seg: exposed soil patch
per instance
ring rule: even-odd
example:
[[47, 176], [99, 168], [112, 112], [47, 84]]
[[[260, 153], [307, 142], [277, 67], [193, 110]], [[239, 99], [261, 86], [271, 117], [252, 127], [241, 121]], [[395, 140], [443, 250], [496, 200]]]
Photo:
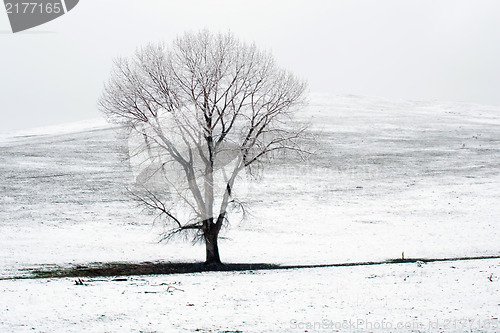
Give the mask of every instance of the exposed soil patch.
[[84, 266], [81, 265], [69, 268], [55, 267], [48, 269], [32, 269], [28, 270], [29, 276], [16, 278], [47, 278], [70, 277], [93, 277], [116, 276], [145, 275], [154, 275], [196, 273], [215, 271], [243, 271], [266, 270], [311, 268], [362, 266], [390, 264], [413, 263], [421, 263], [451, 261], [477, 260], [490, 259], [500, 259], [500, 256], [494, 256], [465, 257], [453, 258], [420, 258], [392, 259], [383, 261], [371, 262], [361, 262], [315, 265], [283, 265], [259, 263], [231, 263], [219, 265], [206, 265], [203, 263], [181, 263], [159, 262], [127, 263], [95, 263]]
[[153, 275], [172, 274], [195, 273], [211, 271], [241, 271], [252, 270], [275, 269], [282, 268], [278, 265], [266, 264], [238, 264], [206, 265], [203, 263], [181, 263], [159, 262], [145, 262], [141, 263], [97, 263], [86, 266], [77, 266], [70, 268], [60, 268], [44, 270], [31, 270], [30, 272], [33, 278], [73, 277], [119, 276], [140, 275]]

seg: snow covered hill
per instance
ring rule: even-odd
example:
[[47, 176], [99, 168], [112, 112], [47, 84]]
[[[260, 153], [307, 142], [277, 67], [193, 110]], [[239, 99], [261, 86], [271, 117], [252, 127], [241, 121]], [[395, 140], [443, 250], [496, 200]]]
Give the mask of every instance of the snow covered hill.
[[[127, 132], [108, 126], [80, 126], [5, 136], [0, 142], [0, 331], [11, 332], [126, 332], [265, 332], [343, 331], [370, 332], [436, 332], [449, 331], [498, 332], [498, 303], [500, 263], [497, 259], [416, 264], [404, 264], [247, 272], [209, 272], [197, 274], [133, 277], [122, 280], [85, 278], [82, 286], [69, 279], [8, 280], [4, 278], [26, 274], [28, 268], [116, 261], [203, 261], [204, 248], [178, 240], [164, 245], [157, 242], [162, 227], [129, 200], [125, 190], [134, 180], [127, 158]], [[404, 257], [446, 257], [500, 255], [500, 108], [476, 105], [417, 102], [395, 102], [363, 97], [311, 95], [310, 104], [298, 118], [310, 121], [315, 140], [309, 146], [314, 153], [306, 162], [293, 158], [276, 160], [260, 182], [246, 184], [251, 215], [245, 222], [233, 217], [221, 240], [221, 255], [224, 262], [263, 262], [283, 264], [317, 264], [381, 260]]]
[[[279, 160], [268, 168], [260, 182], [250, 184], [248, 201], [252, 215], [246, 220], [233, 219], [221, 242], [221, 257], [225, 262], [261, 262], [295, 264], [318, 264], [399, 258], [404, 250], [407, 257], [441, 257], [491, 255], [499, 254], [500, 232], [500, 107], [430, 102], [396, 102], [356, 96], [330, 96], [312, 94], [309, 105], [298, 117], [302, 120], [310, 120], [315, 139], [312, 156], [306, 163], [295, 158]], [[126, 160], [127, 136], [123, 130], [101, 125], [86, 130], [69, 128], [37, 135], [4, 137], [0, 144], [0, 245], [0, 276], [18, 275], [22, 269], [42, 264], [75, 264], [92, 262], [161, 260], [174, 261], [202, 261], [204, 256], [203, 248], [179, 240], [168, 244], [157, 244], [160, 225], [153, 225], [153, 217], [144, 215], [125, 193], [133, 179]]]

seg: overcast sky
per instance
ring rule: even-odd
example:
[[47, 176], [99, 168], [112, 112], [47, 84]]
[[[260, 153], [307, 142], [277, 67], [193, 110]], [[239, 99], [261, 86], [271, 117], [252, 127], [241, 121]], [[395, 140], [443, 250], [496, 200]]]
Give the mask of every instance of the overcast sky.
[[25, 32], [12, 34], [5, 10], [0, 7], [0, 132], [70, 122], [99, 117], [96, 101], [109, 74], [113, 57], [131, 55], [137, 47], [152, 41], [168, 41], [187, 30], [209, 29], [226, 31], [230, 30], [238, 37], [272, 51], [279, 64], [308, 80], [310, 91], [375, 96], [396, 99], [458, 101], [500, 105], [500, 0], [486, 0], [260, 0], [82, 0], [74, 9], [60, 18]]

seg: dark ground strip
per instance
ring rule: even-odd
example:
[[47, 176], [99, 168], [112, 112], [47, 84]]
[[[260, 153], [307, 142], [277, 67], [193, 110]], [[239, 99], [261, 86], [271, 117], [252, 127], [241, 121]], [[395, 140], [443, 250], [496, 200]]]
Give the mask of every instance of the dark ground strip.
[[16, 277], [10, 278], [0, 278], [0, 280], [15, 279], [49, 278], [72, 277], [103, 277], [141, 275], [154, 275], [179, 274], [221, 271], [246, 271], [269, 270], [339, 267], [362, 266], [412, 263], [423, 262], [421, 263], [456, 261], [496, 259], [500, 259], [499, 255], [493, 256], [460, 257], [454, 258], [418, 258], [394, 259], [382, 261], [345, 263], [314, 265], [282, 265], [258, 263], [231, 263], [219, 265], [206, 265], [203, 263], [180, 263], [158, 262], [128, 263], [97, 263], [86, 266], [77, 266], [68, 268], [38, 269], [30, 269], [26, 270], [29, 276]]

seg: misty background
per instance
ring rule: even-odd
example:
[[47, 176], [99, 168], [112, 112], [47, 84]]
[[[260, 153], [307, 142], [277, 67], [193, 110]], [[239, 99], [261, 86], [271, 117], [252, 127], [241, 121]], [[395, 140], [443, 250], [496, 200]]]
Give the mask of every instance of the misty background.
[[136, 48], [149, 42], [170, 41], [187, 30], [208, 29], [218, 31], [230, 30], [239, 38], [271, 51], [280, 65], [292, 70], [299, 76], [308, 80], [310, 92], [375, 96], [396, 100], [435, 100], [500, 105], [500, 19], [500, 1], [426, 0], [290, 0], [286, 1], [194, 0], [173, 1], [159, 0], [81, 0], [73, 10], [60, 18], [24, 32], [12, 34], [5, 9], [0, 11], [0, 132], [65, 123], [100, 117], [96, 102], [109, 75], [113, 59], [118, 56], [131, 56]]

